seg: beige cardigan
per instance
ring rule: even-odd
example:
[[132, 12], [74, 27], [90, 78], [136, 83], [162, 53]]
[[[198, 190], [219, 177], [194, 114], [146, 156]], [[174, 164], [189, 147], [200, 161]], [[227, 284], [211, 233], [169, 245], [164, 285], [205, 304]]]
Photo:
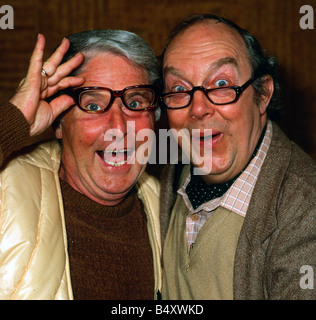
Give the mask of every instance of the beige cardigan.
[[[60, 150], [57, 142], [53, 141], [41, 145], [31, 152], [11, 160], [1, 172], [0, 177], [0, 299], [73, 299], [67, 248], [67, 237], [64, 218], [63, 203], [58, 174], [60, 163]], [[149, 237], [153, 252], [155, 280], [155, 291], [152, 298], [161, 288], [160, 246], [159, 207], [159, 185], [156, 179], [144, 173], [137, 183], [138, 195], [142, 201], [147, 215]]]

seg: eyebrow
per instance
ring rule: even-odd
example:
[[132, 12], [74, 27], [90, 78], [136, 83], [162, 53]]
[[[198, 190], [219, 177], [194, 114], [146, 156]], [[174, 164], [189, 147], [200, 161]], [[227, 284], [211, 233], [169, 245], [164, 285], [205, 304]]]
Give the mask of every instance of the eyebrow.
[[[212, 63], [208, 68], [210, 71], [214, 72], [226, 65], [231, 65], [237, 69], [238, 69], [239, 72], [239, 65], [236, 59], [232, 57], [224, 57]], [[183, 72], [181, 70], [177, 69], [172, 66], [167, 66], [163, 68], [163, 73], [164, 77], [167, 73], [170, 73], [176, 76], [182, 77], [183, 76]]]
[[239, 71], [239, 66], [237, 60], [235, 58], [231, 57], [224, 57], [213, 63], [210, 67], [212, 69], [216, 70], [221, 68], [222, 66], [227, 65], [231, 65], [238, 69]]

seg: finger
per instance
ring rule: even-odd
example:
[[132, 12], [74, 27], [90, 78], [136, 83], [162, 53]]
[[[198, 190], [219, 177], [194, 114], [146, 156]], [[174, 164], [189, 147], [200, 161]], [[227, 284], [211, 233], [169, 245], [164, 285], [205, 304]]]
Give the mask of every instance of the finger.
[[76, 103], [74, 101], [70, 96], [66, 95], [62, 95], [54, 99], [50, 102], [50, 106], [51, 106], [53, 113], [53, 119], [55, 120], [61, 113], [65, 111]]
[[[45, 45], [45, 37], [39, 33], [37, 41], [34, 48], [30, 59], [29, 66], [26, 76], [20, 83], [16, 91], [16, 94], [9, 100], [14, 104], [23, 112], [25, 116], [30, 122], [34, 115], [34, 112], [31, 110], [35, 110], [40, 95], [40, 91], [42, 78], [40, 75], [41, 65], [42, 67], [42, 61]], [[31, 104], [34, 108], [28, 108]], [[24, 110], [28, 109], [27, 112]]]
[[69, 40], [66, 38], [64, 38], [59, 46], [55, 51], [47, 60], [43, 65], [43, 69], [45, 70], [48, 75], [48, 76], [52, 76], [55, 72], [57, 68], [58, 67], [67, 51], [68, 51], [70, 44]]
[[[53, 86], [48, 87], [47, 92], [44, 96], [41, 96], [41, 99], [46, 99], [46, 98], [51, 96], [58, 92], [58, 91], [63, 90], [70, 87], [75, 87], [79, 86], [83, 84], [85, 80], [85, 78], [81, 77], [68, 77], [63, 79], [55, 85]], [[43, 95], [44, 95], [44, 93], [42, 93]]]
[[40, 80], [39, 76], [42, 66], [42, 61], [44, 52], [45, 44], [45, 37], [41, 34], [39, 34], [38, 37], [36, 44], [31, 57], [29, 67], [25, 81], [26, 82], [27, 82], [31, 80]]
[[48, 86], [52, 86], [56, 84], [71, 73], [75, 69], [80, 66], [83, 61], [84, 58], [82, 54], [83, 53], [79, 53], [76, 55], [68, 61], [58, 67], [54, 75], [49, 78], [48, 81]]

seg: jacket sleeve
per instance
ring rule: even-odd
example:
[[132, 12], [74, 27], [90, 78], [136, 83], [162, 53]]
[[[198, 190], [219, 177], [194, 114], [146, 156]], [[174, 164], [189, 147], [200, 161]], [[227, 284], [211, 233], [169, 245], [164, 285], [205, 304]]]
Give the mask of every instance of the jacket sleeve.
[[[280, 209], [278, 216], [278, 226], [272, 237], [269, 247], [269, 253], [266, 258], [267, 264], [267, 288], [269, 299], [278, 299], [287, 300], [291, 299], [304, 300], [316, 300], [315, 278], [316, 266], [316, 213], [315, 190], [312, 186], [308, 189], [302, 185], [298, 185], [292, 192], [287, 189], [285, 198], [281, 200], [282, 213]], [[297, 198], [303, 199], [299, 205], [299, 199], [295, 199], [295, 192]]]
[[12, 104], [7, 102], [0, 105], [0, 167], [2, 166], [4, 161], [8, 158], [10, 154], [14, 151], [20, 150], [25, 145], [29, 138], [29, 124], [20, 110]]

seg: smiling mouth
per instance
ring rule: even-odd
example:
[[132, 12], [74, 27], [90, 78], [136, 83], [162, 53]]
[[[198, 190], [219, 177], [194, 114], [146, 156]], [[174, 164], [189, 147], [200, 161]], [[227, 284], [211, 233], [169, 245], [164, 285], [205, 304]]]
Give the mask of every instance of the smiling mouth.
[[102, 160], [107, 164], [113, 167], [118, 167], [122, 166], [127, 163], [129, 159], [130, 159], [132, 154], [132, 150], [130, 149], [122, 149], [120, 150], [111, 150], [97, 151], [97, 153]]

